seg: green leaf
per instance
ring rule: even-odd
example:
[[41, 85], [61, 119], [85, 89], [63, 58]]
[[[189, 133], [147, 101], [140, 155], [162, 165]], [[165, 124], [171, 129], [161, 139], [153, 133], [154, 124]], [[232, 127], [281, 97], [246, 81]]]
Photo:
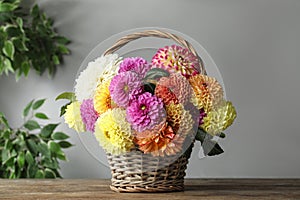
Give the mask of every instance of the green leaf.
[[51, 137], [53, 140], [64, 140], [69, 138], [69, 136], [62, 132], [56, 132], [52, 134]]
[[72, 144], [66, 141], [61, 141], [57, 144], [59, 144], [61, 148], [68, 148], [74, 146]]
[[56, 66], [57, 65], [60, 64], [60, 60], [59, 60], [58, 56], [54, 55], [52, 56], [52, 60]]
[[14, 69], [13, 69], [11, 61], [7, 58], [4, 58], [4, 59], [3, 63], [5, 67], [4, 70], [6, 74], [7, 76], [9, 72], [10, 72], [14, 73]]
[[63, 45], [58, 45], [59, 52], [63, 54], [69, 54], [70, 53], [69, 49], [65, 46]]
[[201, 142], [202, 144], [205, 139], [209, 139], [209, 140], [213, 138], [212, 136], [208, 134], [203, 130], [200, 128], [198, 128], [197, 133], [195, 137], [195, 139]]
[[146, 74], [144, 80], [158, 80], [162, 77], [167, 77], [171, 74], [165, 70], [158, 68], [152, 68], [154, 69], [150, 69]]
[[50, 158], [51, 156], [51, 154], [50, 149], [49, 149], [47, 144], [43, 142], [41, 142], [37, 145], [39, 146], [37, 147], [39, 152], [44, 156], [47, 158]]
[[0, 55], [0, 75], [2, 75], [5, 68], [4, 61], [4, 57]]
[[58, 163], [56, 160], [46, 159], [45, 159], [43, 163], [43, 167], [44, 166], [48, 168], [55, 169], [59, 168]]
[[20, 68], [15, 71], [15, 76], [16, 82], [18, 82], [22, 74], [22, 69]]
[[21, 168], [23, 168], [25, 163], [25, 156], [24, 152], [20, 152], [17, 158], [18, 166]]
[[67, 106], [71, 104], [71, 102], [68, 103], [61, 107], [60, 113], [60, 117], [64, 115], [66, 112]]
[[151, 83], [145, 83], [144, 86], [144, 90], [147, 92], [151, 92], [149, 93], [154, 94], [156, 86], [155, 84]]
[[15, 179], [16, 177], [16, 175], [14, 171], [11, 171], [11, 173], [9, 177], [9, 179]]
[[3, 149], [1, 153], [2, 161], [2, 165], [3, 165], [9, 160], [10, 156], [9, 154], [10, 154], [9, 150], [7, 149]]
[[28, 148], [33, 155], [37, 155], [37, 151], [38, 151], [37, 147], [38, 147], [36, 143], [36, 142], [31, 139], [27, 139], [27, 142], [26, 140], [28, 147]]
[[38, 170], [36, 173], [34, 178], [38, 179], [42, 179], [45, 178], [45, 175], [43, 171], [42, 170]]
[[40, 126], [36, 121], [32, 120], [28, 120], [24, 125], [24, 127], [28, 129], [29, 130], [33, 130], [41, 128], [40, 127]]
[[47, 168], [45, 170], [45, 178], [56, 178], [56, 176], [55, 171], [54, 173], [51, 169]]
[[23, 27], [23, 19], [19, 17], [16, 19], [16, 21], [19, 26], [19, 27]]
[[0, 5], [0, 12], [10, 12], [14, 10], [18, 7], [18, 5], [10, 3], [3, 3], [1, 0]]
[[73, 92], [63, 92], [65, 93], [61, 93], [61, 94], [57, 96], [55, 100], [66, 99], [72, 101], [70, 102], [74, 102], [76, 100], [75, 95]]
[[34, 18], [38, 17], [40, 12], [39, 9], [38, 5], [36, 4], [31, 10], [31, 14], [33, 18], [34, 16]]
[[15, 133], [11, 133], [13, 134], [10, 134], [10, 140], [6, 140], [5, 143], [4, 148], [9, 150], [13, 149], [13, 145], [11, 141], [11, 136]]
[[204, 155], [213, 156], [221, 154], [224, 152], [222, 148], [221, 148], [217, 142], [210, 140], [206, 140], [202, 143], [202, 147], [203, 149]]
[[226, 136], [226, 134], [222, 132], [219, 134], [215, 136], [217, 136], [221, 138], [225, 138]]
[[58, 144], [53, 141], [49, 141], [48, 144], [48, 146], [51, 151], [51, 152], [56, 153], [60, 153], [61, 152], [61, 148], [60, 148], [59, 144]]
[[25, 76], [26, 77], [27, 77], [30, 70], [30, 65], [28, 61], [24, 61], [22, 64], [22, 67], [21, 67]]
[[31, 155], [30, 151], [27, 151], [25, 155], [25, 159], [29, 165], [33, 165], [35, 161], [34, 160], [32, 154]]
[[37, 101], [33, 104], [33, 107], [32, 105], [33, 110], [36, 110], [41, 107], [44, 103], [46, 99], [41, 99]]
[[15, 51], [15, 49], [12, 41], [8, 40], [9, 41], [5, 41], [4, 44], [4, 48], [2, 50], [4, 54], [8, 57], [13, 60], [14, 55]]
[[29, 165], [27, 169], [27, 174], [28, 178], [34, 178], [38, 170], [38, 169], [37, 165]]
[[55, 39], [57, 43], [65, 45], [66, 44], [70, 43], [70, 39], [69, 41], [66, 37], [61, 36], [57, 36], [53, 39]]
[[44, 120], [49, 119], [46, 114], [42, 113], [37, 113], [36, 112], [35, 117], [41, 119], [46, 119]]
[[62, 151], [61, 153], [57, 154], [57, 158], [61, 160], [66, 161], [67, 160], [65, 155]]
[[43, 128], [41, 131], [40, 135], [45, 138], [46, 138], [50, 137], [53, 132], [55, 129], [59, 124], [49, 124], [44, 127]]
[[23, 117], [27, 117], [30, 110], [34, 101], [33, 99], [32, 101], [31, 101], [28, 103], [23, 111]]
[[7, 120], [2, 112], [0, 112], [0, 123], [3, 123], [7, 129], [8, 127], [9, 129], [9, 125]]
[[23, 38], [14, 38], [13, 41], [13, 43], [16, 49], [23, 52], [26, 51], [28, 51], [28, 49]]

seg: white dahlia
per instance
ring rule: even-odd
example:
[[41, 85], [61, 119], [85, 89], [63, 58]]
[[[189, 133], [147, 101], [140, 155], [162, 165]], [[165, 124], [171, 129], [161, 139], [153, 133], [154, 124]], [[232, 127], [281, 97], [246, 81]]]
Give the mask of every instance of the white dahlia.
[[117, 54], [110, 54], [108, 55], [102, 56], [97, 58], [93, 61], [89, 62], [88, 65], [84, 71], [82, 71], [76, 81], [75, 86], [75, 91], [76, 99], [81, 103], [84, 99], [88, 99], [93, 98], [97, 85], [101, 83], [103, 81], [115, 75], [119, 69], [120, 59]]

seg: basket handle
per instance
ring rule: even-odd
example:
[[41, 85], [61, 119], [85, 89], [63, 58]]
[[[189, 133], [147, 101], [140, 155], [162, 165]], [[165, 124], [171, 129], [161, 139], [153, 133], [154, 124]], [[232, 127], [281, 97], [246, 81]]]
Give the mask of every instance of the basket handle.
[[128, 43], [143, 37], [154, 37], [171, 39], [176, 42], [182, 46], [186, 48], [198, 58], [200, 67], [201, 73], [206, 75], [206, 71], [204, 67], [203, 61], [191, 44], [183, 38], [174, 34], [159, 30], [147, 30], [145, 31], [132, 33], [125, 36], [121, 38], [112, 46], [104, 52], [104, 55], [111, 54], [115, 52]]

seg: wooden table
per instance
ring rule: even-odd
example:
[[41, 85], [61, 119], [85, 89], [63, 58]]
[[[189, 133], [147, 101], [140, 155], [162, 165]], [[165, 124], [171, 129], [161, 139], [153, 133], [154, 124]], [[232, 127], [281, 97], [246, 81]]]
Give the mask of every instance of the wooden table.
[[16, 200], [21, 199], [95, 199], [142, 199], [153, 199], [160, 200], [164, 199], [181, 200], [201, 199], [205, 200], [226, 199], [234, 200], [261, 199], [300, 199], [300, 179], [190, 179], [186, 180], [186, 188], [184, 192], [162, 193], [115, 193], [109, 189], [110, 180], [48, 180], [31, 180], [27, 179], [19, 180], [2, 180], [0, 182], [0, 199], [12, 199]]

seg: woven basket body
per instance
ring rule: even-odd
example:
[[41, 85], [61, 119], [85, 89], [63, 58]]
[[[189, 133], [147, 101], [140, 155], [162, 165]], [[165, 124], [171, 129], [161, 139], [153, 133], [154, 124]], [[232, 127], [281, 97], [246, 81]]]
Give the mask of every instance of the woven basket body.
[[[185, 173], [193, 144], [192, 144], [185, 154], [181, 155], [179, 158], [173, 157], [154, 157], [148, 154], [143, 154], [137, 151], [132, 152], [120, 155], [115, 155], [107, 154], [108, 160], [110, 165], [112, 177], [111, 182], [111, 189], [117, 192], [163, 192], [180, 191], [184, 190], [184, 181]], [[170, 163], [172, 164], [165, 165], [165, 163]]]

